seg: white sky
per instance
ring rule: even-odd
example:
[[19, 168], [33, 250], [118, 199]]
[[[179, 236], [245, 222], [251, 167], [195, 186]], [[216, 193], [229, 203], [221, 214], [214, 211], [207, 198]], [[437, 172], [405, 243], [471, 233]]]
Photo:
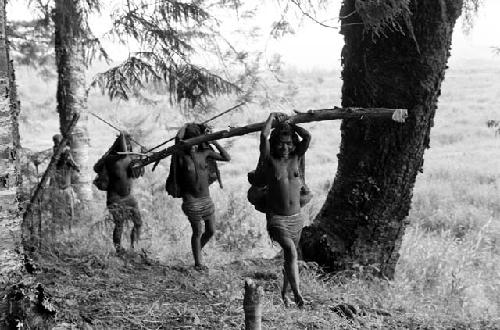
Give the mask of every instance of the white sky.
[[[343, 45], [343, 36], [339, 35], [338, 30], [327, 29], [311, 22], [298, 33], [290, 38], [286, 38], [280, 42], [280, 48], [285, 57], [288, 62], [298, 67], [315, 68], [313, 67], [328, 68], [340, 68], [340, 52]], [[462, 28], [462, 20], [460, 19], [457, 23], [454, 31], [450, 61], [450, 67], [465, 60], [484, 59], [500, 61], [500, 55], [493, 54], [491, 47], [496, 46], [500, 47], [500, 0], [484, 0], [483, 4], [480, 8], [472, 30], [466, 35]], [[334, 10], [338, 14], [339, 2]]]
[[480, 8], [472, 30], [466, 35], [462, 30], [462, 21], [458, 22], [457, 27], [454, 32], [452, 46], [452, 53], [450, 60], [452, 64], [461, 60], [476, 59], [486, 59], [499, 60], [500, 56], [493, 54], [492, 49], [495, 46], [500, 47], [500, 34], [497, 33], [500, 31], [500, 1], [496, 0], [484, 0], [484, 4]]
[[[327, 69], [340, 69], [340, 53], [343, 43], [343, 38], [337, 30], [322, 27], [305, 18], [303, 23], [295, 30], [295, 34], [287, 36], [276, 42], [267, 43], [267, 51], [269, 55], [275, 52], [281, 53], [283, 61], [288, 64], [303, 69], [312, 69], [316, 68]], [[472, 31], [466, 36], [462, 30], [461, 21], [458, 22], [454, 32], [450, 65], [452, 66], [465, 60], [475, 59], [500, 61], [500, 56], [495, 56], [491, 50], [491, 46], [500, 46], [500, 36], [496, 34], [500, 29], [500, 0], [484, 0], [477, 17]], [[25, 19], [30, 16], [22, 0], [17, 0], [8, 2], [7, 13], [9, 19]], [[271, 11], [266, 12], [266, 17], [259, 18], [259, 22], [269, 23], [279, 17], [279, 13]], [[330, 8], [331, 18], [338, 16], [338, 10], [341, 1], [339, 0]], [[109, 54], [117, 60], [126, 53], [114, 47], [115, 51], [111, 50]], [[98, 28], [104, 19], [94, 19], [91, 25]], [[334, 20], [328, 24], [338, 25], [338, 21]], [[269, 29], [268, 25], [262, 28]]]

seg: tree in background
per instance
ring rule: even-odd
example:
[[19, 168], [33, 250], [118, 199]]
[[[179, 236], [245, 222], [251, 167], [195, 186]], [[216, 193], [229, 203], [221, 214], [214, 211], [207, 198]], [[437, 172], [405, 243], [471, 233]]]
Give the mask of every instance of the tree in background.
[[54, 60], [54, 44], [53, 22], [48, 13], [40, 12], [36, 14], [38, 18], [26, 21], [9, 21], [8, 32], [11, 48], [11, 56], [18, 66], [27, 66], [36, 70], [46, 79], [52, 79], [57, 78]]
[[[139, 46], [139, 50], [131, 53], [125, 61], [96, 76], [92, 86], [97, 86], [112, 98], [119, 98], [127, 100], [131, 97], [145, 99], [141, 91], [147, 88], [168, 94], [172, 102], [180, 103], [184, 100], [188, 106], [193, 108], [209, 97], [238, 91], [239, 87], [202, 66], [193, 64], [190, 57], [196, 49], [201, 49], [204, 41], [216, 35], [215, 20], [202, 6], [217, 7], [231, 4], [237, 7], [237, 1], [196, 2], [191, 4], [177, 1], [160, 1], [125, 1], [124, 5], [113, 13], [114, 23], [109, 35], [115, 37], [123, 44], [131, 43]], [[29, 2], [37, 11], [38, 20], [30, 22], [17, 22], [11, 31], [16, 40], [17, 58], [22, 63], [42, 66], [46, 76], [50, 72], [52, 53], [49, 46], [54, 45], [58, 81], [57, 90], [57, 109], [60, 120], [60, 129], [63, 133], [74, 113], [80, 113], [80, 120], [73, 132], [71, 142], [74, 159], [80, 166], [81, 172], [75, 175], [75, 186], [78, 198], [86, 204], [91, 198], [90, 173], [88, 163], [88, 141], [86, 102], [88, 90], [85, 80], [86, 67], [97, 58], [109, 59], [99, 40], [93, 34], [88, 24], [88, 16], [93, 13], [99, 13], [101, 2], [97, 0], [70, 1], [30, 0]]]
[[99, 41], [93, 34], [88, 25], [88, 15], [99, 10], [99, 2], [94, 0], [76, 1], [28, 0], [28, 4], [34, 12], [35, 18], [28, 21], [22, 21], [10, 22], [9, 33], [13, 41], [14, 57], [18, 64], [31, 66], [36, 69], [47, 79], [58, 77], [56, 98], [60, 124], [60, 132], [64, 133], [75, 112], [80, 114], [80, 121], [70, 137], [72, 148], [73, 157], [81, 167], [80, 173], [74, 173], [74, 187], [78, 198], [85, 203], [91, 200], [90, 169], [87, 163], [88, 155], [88, 141], [86, 103], [87, 90], [85, 78], [85, 72], [87, 65], [97, 57], [107, 59], [107, 55], [101, 46]]
[[[22, 217], [18, 197], [18, 188], [20, 184], [20, 166], [18, 158], [20, 147], [20, 138], [18, 128], [18, 119], [20, 108], [17, 99], [14, 70], [9, 54], [9, 49], [6, 28], [6, 1], [0, 0], [0, 89], [2, 93], [0, 105], [0, 220], [0, 274], [1, 272], [0, 283], [3, 288], [18, 281], [19, 277], [25, 273], [23, 257], [23, 247], [22, 243], [23, 235], [23, 228]], [[4, 306], [0, 306], [3, 315]]]
[[[409, 118], [404, 126], [371, 120], [347, 120], [342, 123], [342, 138], [337, 175], [324, 205], [312, 226], [304, 231], [302, 246], [305, 258], [318, 261], [334, 270], [360, 266], [371, 266], [384, 275], [392, 276], [398, 259], [398, 251], [411, 203], [411, 196], [417, 173], [422, 169], [424, 151], [429, 145], [429, 135], [448, 57], [452, 31], [456, 20], [461, 12], [463, 1], [401, 0], [345, 0], [341, 10], [342, 33], [346, 42], [342, 53], [343, 73], [342, 106], [409, 108]], [[123, 43], [134, 41], [140, 50], [131, 54], [124, 62], [97, 76], [93, 83], [111, 96], [127, 99], [131, 96], [142, 97], [140, 91], [147, 87], [156, 86], [164, 89], [174, 102], [185, 100], [192, 106], [197, 106], [206, 96], [238, 90], [238, 85], [192, 62], [192, 56], [203, 42], [216, 35], [213, 17], [209, 13], [213, 6], [232, 4], [236, 9], [241, 4], [237, 1], [198, 1], [192, 4], [173, 1], [158, 2], [141, 0], [127, 2], [114, 13], [114, 24], [111, 33]], [[290, 0], [305, 16], [315, 19], [307, 9], [311, 1]], [[274, 25], [275, 34], [286, 33], [291, 27], [283, 18]], [[466, 13], [477, 8], [478, 0], [465, 1]], [[246, 53], [235, 51], [236, 57], [244, 58]]]
[[[268, 91], [260, 75], [269, 69], [279, 81], [283, 78], [278, 76], [282, 64], [279, 56], [274, 56], [268, 63], [264, 56], [265, 49], [256, 49], [253, 44], [266, 39], [266, 30], [261, 31], [261, 27], [252, 20], [258, 13], [263, 2], [246, 2], [238, 0], [209, 0], [185, 2], [171, 0], [160, 2], [151, 0], [131, 1], [122, 0], [113, 2], [83, 1], [88, 9], [105, 6], [99, 15], [107, 15], [113, 5], [117, 8], [111, 11], [112, 27], [102, 38], [128, 47], [128, 57], [122, 62], [97, 75], [90, 86], [99, 88], [113, 98], [126, 99], [132, 98], [147, 103], [155, 103], [150, 94], [168, 94], [171, 102], [185, 105], [188, 113], [211, 111], [213, 97], [235, 92], [240, 92], [237, 102], [269, 98]], [[53, 21], [54, 0], [28, 0], [37, 18], [33, 21], [11, 22], [16, 61], [21, 64], [32, 65], [49, 77], [53, 67]], [[276, 39], [295, 32], [292, 26], [284, 17], [292, 15], [291, 5], [286, 3], [276, 15], [276, 21], [271, 24], [269, 36]], [[109, 60], [98, 38], [93, 35], [91, 29], [85, 26], [86, 46], [90, 64], [98, 53], [102, 59]], [[228, 31], [223, 26], [229, 19], [239, 26]], [[299, 7], [305, 15], [313, 16]]]
[[54, 38], [55, 54], [58, 79], [56, 98], [60, 124], [60, 131], [65, 132], [71, 120], [76, 113], [80, 114], [79, 122], [73, 130], [70, 141], [73, 158], [80, 168], [80, 173], [75, 173], [73, 184], [78, 198], [86, 207], [92, 199], [91, 180], [91, 170], [88, 159], [89, 155], [88, 116], [86, 111], [87, 105], [87, 89], [85, 71], [90, 58], [86, 56], [91, 34], [88, 24], [88, 14], [93, 10], [99, 10], [99, 4], [97, 0], [56, 0], [54, 10]]
[[343, 120], [341, 127], [341, 143], [336, 177], [323, 206], [312, 225], [304, 230], [301, 242], [304, 259], [316, 261], [332, 270], [361, 267], [372, 267], [376, 272], [389, 278], [393, 277], [399, 254], [399, 249], [410, 209], [412, 194], [417, 174], [422, 171], [424, 150], [430, 147], [429, 137], [446, 68], [454, 25], [462, 10], [463, 1], [453, 0], [382, 0], [344, 0], [340, 11], [341, 29], [345, 42], [342, 52], [342, 106], [408, 108], [409, 117], [403, 126], [389, 121], [371, 120]]

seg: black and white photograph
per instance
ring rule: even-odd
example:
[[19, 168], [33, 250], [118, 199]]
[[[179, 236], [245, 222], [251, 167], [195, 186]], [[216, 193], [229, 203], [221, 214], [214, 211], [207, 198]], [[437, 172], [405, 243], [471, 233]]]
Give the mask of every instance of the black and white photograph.
[[457, 329], [500, 329], [500, 36], [500, 0], [0, 0], [0, 213], [0, 330], [201, 329]]

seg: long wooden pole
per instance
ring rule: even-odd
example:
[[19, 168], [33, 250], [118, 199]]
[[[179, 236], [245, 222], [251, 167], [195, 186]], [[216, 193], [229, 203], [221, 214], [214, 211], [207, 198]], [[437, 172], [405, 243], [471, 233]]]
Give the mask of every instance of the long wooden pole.
[[[391, 118], [396, 111], [402, 111], [405, 115], [407, 110], [403, 109], [373, 108], [340, 108], [336, 107], [331, 109], [310, 110], [304, 113], [299, 113], [289, 118], [289, 123], [304, 123], [329, 120], [347, 119], [368, 117], [371, 118]], [[265, 122], [261, 122], [240, 127], [236, 127], [188, 139], [184, 141], [186, 146], [196, 145], [205, 142], [239, 136], [259, 131], [264, 127]], [[178, 147], [173, 145], [136, 162], [133, 169], [140, 168], [156, 162], [173, 154]]]

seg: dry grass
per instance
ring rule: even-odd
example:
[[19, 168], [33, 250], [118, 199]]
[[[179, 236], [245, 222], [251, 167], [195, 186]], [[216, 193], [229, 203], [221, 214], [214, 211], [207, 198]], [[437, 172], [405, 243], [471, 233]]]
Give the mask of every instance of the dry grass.
[[[229, 263], [222, 263], [211, 268], [209, 272], [198, 272], [186, 264], [163, 265], [140, 254], [128, 254], [119, 258], [111, 254], [84, 251], [75, 245], [66, 244], [56, 246], [52, 245], [50, 250], [44, 250], [38, 261], [41, 273], [36, 277], [50, 294], [50, 300], [57, 311], [54, 322], [64, 329], [71, 327], [101, 329], [241, 329], [243, 324], [243, 294], [242, 285], [245, 278], [253, 277], [264, 290], [263, 311], [263, 325], [265, 329], [338, 329], [375, 328], [396, 329], [407, 327], [429, 325], [428, 321], [404, 314], [397, 310], [386, 310], [385, 297], [381, 292], [390, 291], [390, 284], [382, 280], [347, 274], [338, 274], [334, 277], [328, 276], [312, 265], [305, 265], [301, 269], [304, 290], [309, 301], [304, 309], [284, 308], [279, 295], [282, 262], [276, 259], [246, 259]], [[356, 309], [355, 317], [346, 318], [334, 312], [337, 305], [348, 303]], [[366, 291], [376, 293], [367, 296]], [[361, 290], [366, 292], [359, 296]], [[450, 320], [448, 324], [456, 324]]]
[[[500, 68], [482, 62], [480, 66], [449, 69], [444, 85], [431, 138], [431, 148], [425, 155], [424, 173], [417, 178], [409, 226], [405, 233], [395, 280], [389, 281], [367, 278], [363, 271], [330, 277], [313, 268], [302, 272], [305, 295], [314, 302], [306, 311], [283, 309], [278, 298], [278, 283], [276, 278], [266, 282], [265, 327], [278, 329], [383, 328], [500, 328], [500, 140], [485, 125], [487, 119], [500, 119]], [[188, 327], [241, 328], [242, 278], [256, 272], [269, 272], [280, 278], [279, 265], [274, 261], [256, 261], [230, 262], [243, 258], [270, 257], [278, 251], [266, 237], [263, 215], [255, 211], [246, 200], [246, 173], [256, 165], [258, 140], [256, 134], [222, 142], [232, 154], [232, 162], [221, 167], [225, 188], [212, 187], [212, 194], [217, 206], [218, 232], [215, 240], [206, 247], [205, 257], [214, 271], [207, 277], [190, 271], [189, 226], [180, 209], [180, 202], [165, 195], [164, 186], [169, 161], [164, 161], [154, 173], [149, 172], [135, 186], [145, 221], [145, 230], [141, 247], [165, 266], [126, 262], [111, 255], [111, 222], [106, 216], [103, 193], [96, 191], [96, 203], [84, 227], [73, 233], [81, 243], [70, 250], [76, 259], [98, 258], [105, 266], [93, 276], [61, 274], [61, 285], [51, 289], [71, 291], [79, 305], [73, 311], [88, 308], [87, 300], [103, 309], [95, 315], [95, 324], [129, 328], [155, 328], [156, 322], [178, 322], [174, 328]], [[166, 125], [179, 125], [184, 121], [178, 109], [170, 107], [165, 99], [153, 108], [133, 103], [115, 105], [99, 95], [93, 93], [89, 99], [89, 108], [134, 133], [143, 144], [153, 145], [171, 136], [175, 131], [165, 129]], [[50, 147], [50, 136], [57, 131], [53, 84], [40, 81], [31, 73], [21, 69], [17, 73], [23, 112], [22, 137], [24, 146], [39, 150]], [[291, 73], [286, 84], [268, 87], [274, 94], [272, 111], [339, 106], [340, 81], [338, 72]], [[321, 206], [335, 175], [339, 140], [339, 122], [309, 124], [314, 140], [307, 156], [307, 181], [316, 196], [306, 210], [312, 219]], [[264, 120], [271, 109], [253, 105], [215, 122], [216, 128]], [[90, 118], [92, 152], [91, 160], [97, 159], [113, 140], [115, 133], [94, 118]], [[341, 302], [352, 304], [365, 313], [352, 322], [338, 317], [330, 307]], [[104, 296], [81, 290], [86, 286], [97, 285], [102, 280]], [[167, 280], [171, 274], [176, 280], [173, 290], [153, 279]], [[169, 299], [172, 292], [182, 295], [184, 289], [191, 295], [175, 302]], [[220, 100], [219, 110], [231, 106], [231, 99]], [[69, 269], [73, 267], [66, 257], [52, 262], [67, 262]], [[63, 313], [65, 322], [80, 320], [77, 314], [73, 320]], [[128, 288], [136, 293], [121, 295]], [[127, 304], [116, 301], [120, 296]], [[138, 120], [147, 116], [146, 120], [138, 124]], [[78, 280], [70, 285], [70, 278]], [[194, 302], [196, 296], [202, 303]]]

